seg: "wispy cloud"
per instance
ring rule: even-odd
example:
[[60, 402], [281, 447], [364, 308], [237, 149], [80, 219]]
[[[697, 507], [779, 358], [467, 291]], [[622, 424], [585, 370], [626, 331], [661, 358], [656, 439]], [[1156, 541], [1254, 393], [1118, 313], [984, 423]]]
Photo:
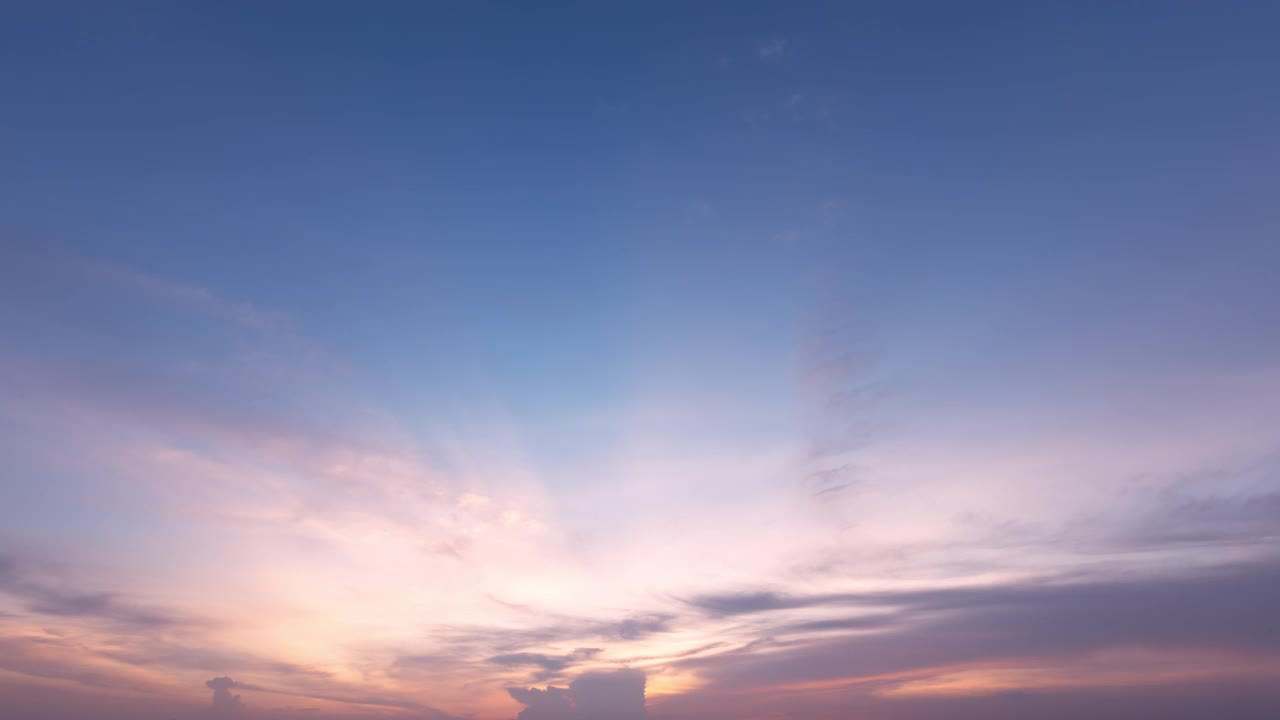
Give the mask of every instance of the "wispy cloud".
[[762, 60], [771, 61], [779, 59], [783, 54], [787, 46], [787, 41], [782, 38], [776, 38], [760, 44], [757, 48], [757, 54]]
[[10, 556], [0, 555], [0, 592], [20, 599], [29, 613], [57, 618], [79, 618], [105, 622], [134, 631], [208, 625], [207, 620], [185, 615], [177, 611], [147, 606], [131, 602], [115, 593], [107, 592], [93, 592], [55, 587], [30, 579], [21, 572], [19, 559]]

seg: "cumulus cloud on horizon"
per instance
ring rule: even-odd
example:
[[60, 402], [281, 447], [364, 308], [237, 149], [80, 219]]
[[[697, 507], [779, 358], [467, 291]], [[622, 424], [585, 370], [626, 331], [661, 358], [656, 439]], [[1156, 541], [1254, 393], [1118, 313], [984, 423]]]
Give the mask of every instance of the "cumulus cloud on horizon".
[[633, 669], [623, 669], [618, 671], [585, 673], [577, 678], [566, 688], [549, 686], [544, 689], [532, 688], [508, 688], [510, 696], [527, 707], [517, 715], [517, 720], [642, 720], [645, 716], [645, 691], [646, 677], [644, 671]]
[[208, 717], [216, 719], [237, 717], [243, 714], [244, 706], [241, 701], [241, 696], [237, 694], [232, 694], [232, 690], [242, 686], [230, 677], [223, 676], [208, 680], [204, 685], [213, 691]]

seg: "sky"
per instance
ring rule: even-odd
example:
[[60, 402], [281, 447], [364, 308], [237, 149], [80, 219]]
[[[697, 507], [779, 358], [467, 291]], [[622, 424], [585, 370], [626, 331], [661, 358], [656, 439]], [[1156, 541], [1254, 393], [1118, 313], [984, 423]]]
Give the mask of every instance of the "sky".
[[0, 715], [45, 720], [907, 720], [1275, 718], [1280, 711], [1280, 99], [1280, 7], [1268, 2], [1121, 2], [645, 3], [65, 2], [0, 4]]

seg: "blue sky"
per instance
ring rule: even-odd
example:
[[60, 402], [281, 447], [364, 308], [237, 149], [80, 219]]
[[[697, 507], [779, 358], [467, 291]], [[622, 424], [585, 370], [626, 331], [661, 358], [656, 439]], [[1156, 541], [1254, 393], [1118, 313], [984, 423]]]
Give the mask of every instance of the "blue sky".
[[[991, 698], [1015, 690], [1057, 709], [1124, 689], [1127, 702], [1160, 704], [1122, 677], [1190, 678], [1204, 704], [1280, 666], [1280, 648], [1158, 630], [1014, 653], [997, 639], [981, 651], [804, 674], [835, 648], [913, 647], [930, 627], [923, 592], [1007, 591], [1052, 615], [1029, 587], [1078, 580], [1100, 601], [1099, 624], [1150, 589], [1113, 586], [1139, 578], [1195, 593], [1247, 567], [1259, 602], [1274, 596], [1280, 363], [1280, 232], [1276, 9], [1265, 3], [753, 3], [563, 5], [279, 3], [69, 3], [7, 7], [0, 27], [0, 487], [0, 628], [15, 660], [0, 667], [0, 697], [29, 704], [51, 686], [132, 713], [248, 712], [544, 718], [589, 720], [592, 692], [632, 699], [638, 676], [652, 717], [753, 717], [734, 697], [776, 717], [997, 716]], [[857, 592], [889, 600], [904, 620], [872, 631], [844, 616]], [[39, 717], [80, 718], [88, 706], [70, 702]], [[40, 649], [74, 635], [84, 657]], [[224, 626], [230, 616], [256, 617], [268, 630]], [[86, 663], [109, 682], [76, 685]], [[857, 688], [908, 667], [892, 687]], [[1242, 693], [1240, 718], [1265, 706]], [[738, 598], [750, 623], [716, 599]]]

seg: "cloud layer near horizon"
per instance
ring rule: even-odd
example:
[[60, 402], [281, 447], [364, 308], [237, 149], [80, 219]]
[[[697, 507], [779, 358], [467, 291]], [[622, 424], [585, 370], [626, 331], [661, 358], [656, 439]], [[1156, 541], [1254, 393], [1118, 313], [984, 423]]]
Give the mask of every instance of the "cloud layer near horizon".
[[[205, 292], [71, 257], [43, 271], [79, 274], [89, 302], [149, 302], [184, 328], [151, 327], [150, 354], [182, 374], [156, 375], [129, 359], [78, 366], [71, 351], [57, 364], [34, 362], [32, 351], [8, 352], [7, 421], [36, 449], [56, 434], [73, 452], [23, 452], [21, 470], [60, 479], [59, 492], [80, 491], [98, 512], [82, 529], [91, 536], [117, 537], [123, 525], [165, 530], [168, 548], [93, 546], [55, 556], [29, 536], [0, 559], [5, 677], [198, 706], [194, 688], [213, 689], [212, 714], [273, 716], [300, 706], [337, 716], [390, 715], [550, 718], [641, 717], [646, 705], [656, 717], [742, 717], [800, 694], [816, 718], [859, 705], [886, 714], [960, 699], [978, 715], [1000, 712], [979, 698], [1016, 696], [1027, 707], [1105, 688], [1132, 694], [1169, 685], [1235, 688], [1244, 713], [1258, 684], [1277, 670], [1280, 648], [1270, 610], [1280, 599], [1275, 540], [1276, 465], [1266, 442], [1183, 434], [1197, 427], [1146, 427], [1211, 472], [1177, 473], [1175, 463], [1144, 475], [1091, 477], [991, 504], [1027, 466], [1058, 474], [1036, 454], [1054, 440], [1030, 431], [994, 465], [957, 446], [856, 442], [819, 462], [840, 468], [856, 455], [857, 479], [831, 493], [803, 476], [815, 463], [802, 442], [755, 449], [750, 462], [658, 452], [612, 464], [618, 475], [591, 488], [591, 502], [607, 504], [599, 519], [572, 512], [584, 499], [538, 473], [508, 441], [465, 438], [444, 457], [423, 451], [347, 382], [338, 414], [312, 415], [312, 391], [345, 369], [313, 349], [300, 366], [296, 349], [309, 346], [279, 318], [263, 333], [255, 310]], [[1076, 446], [1073, 466], [1151, 466], [1151, 455], [1109, 444]], [[916, 504], [911, 526], [881, 511], [948, 490], [967, 465], [969, 502], [952, 495], [945, 509]], [[196, 324], [227, 338], [202, 347], [198, 366], [181, 359], [188, 349], [172, 334]], [[1241, 420], [1272, 410], [1245, 384]], [[250, 399], [268, 385], [275, 398], [269, 414]], [[829, 388], [852, 382], [847, 367], [821, 381]], [[164, 573], [142, 575], [139, 563], [158, 563]], [[273, 368], [284, 363], [301, 370], [285, 378]], [[1011, 518], [991, 514], [995, 507], [1018, 508]]]

